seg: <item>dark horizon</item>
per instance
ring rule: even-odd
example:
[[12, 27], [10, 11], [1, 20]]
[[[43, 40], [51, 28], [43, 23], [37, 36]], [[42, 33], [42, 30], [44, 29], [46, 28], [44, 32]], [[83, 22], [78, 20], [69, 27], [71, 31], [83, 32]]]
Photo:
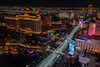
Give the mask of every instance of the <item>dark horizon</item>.
[[11, 1], [7, 0], [2, 0], [4, 1], [0, 1], [0, 5], [3, 6], [37, 6], [50, 7], [86, 7], [90, 4], [92, 4], [94, 8], [95, 7], [100, 7], [99, 3], [100, 1], [99, 0], [93, 1], [95, 0], [90, 0], [86, 1], [84, 0], [62, 0], [64, 1], [59, 0], [55, 1], [51, 0], [34, 0], [36, 1], [32, 0], [14, 0], [16, 1], [10, 0]]

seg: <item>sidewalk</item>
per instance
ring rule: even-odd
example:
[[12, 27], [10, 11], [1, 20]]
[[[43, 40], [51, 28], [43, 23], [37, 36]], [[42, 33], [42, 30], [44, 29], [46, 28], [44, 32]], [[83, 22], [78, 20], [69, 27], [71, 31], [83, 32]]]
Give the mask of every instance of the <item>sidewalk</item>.
[[95, 57], [91, 56], [90, 57], [90, 61], [88, 66], [86, 67], [95, 67], [96, 66]]

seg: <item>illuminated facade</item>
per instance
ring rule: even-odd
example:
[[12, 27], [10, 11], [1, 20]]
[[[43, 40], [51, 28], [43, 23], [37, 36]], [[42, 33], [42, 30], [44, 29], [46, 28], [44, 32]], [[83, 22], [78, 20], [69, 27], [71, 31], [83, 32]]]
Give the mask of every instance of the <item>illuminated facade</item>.
[[52, 21], [52, 17], [48, 15], [47, 16], [43, 16], [43, 19], [41, 23], [42, 26], [46, 26], [44, 25], [50, 26], [50, 24]]
[[69, 12], [64, 11], [60, 11], [58, 14], [58, 17], [62, 19], [65, 18], [70, 18], [71, 19], [75, 17], [73, 16], [75, 16], [73, 11], [67, 11]]
[[94, 8], [92, 6], [94, 5], [90, 4], [89, 3], [88, 10], [90, 11]]
[[[87, 49], [87, 50], [100, 53], [100, 44], [99, 46], [100, 42], [98, 39], [99, 44], [95, 43], [97, 44], [93, 44], [94, 41], [92, 40], [90, 41], [93, 43], [79, 41], [76, 40], [75, 43], [75, 45], [81, 47], [83, 49]], [[97, 41], [98, 40], [95, 41], [96, 43]]]
[[100, 23], [90, 23], [89, 28], [88, 35], [96, 35], [100, 36]]
[[18, 20], [20, 19], [8, 17], [5, 17], [6, 21], [5, 19], [7, 25], [17, 27], [18, 25]]
[[31, 30], [35, 32], [41, 32], [41, 21], [39, 20], [40, 21], [27, 20], [19, 19], [20, 24], [20, 28], [25, 29]]
[[93, 5], [91, 3], [88, 7], [88, 13], [89, 15], [93, 15]]
[[25, 29], [31, 30], [35, 32], [41, 32], [41, 18], [38, 14], [38, 16], [31, 16], [25, 13], [24, 15], [19, 15], [18, 18], [19, 18], [20, 28]]
[[95, 19], [97, 20], [95, 20], [96, 23], [100, 23], [100, 20]]
[[38, 13], [38, 12], [37, 10], [34, 14], [34, 10], [32, 13], [32, 9], [30, 12], [27, 8], [26, 12], [25, 9], [22, 14], [14, 16], [13, 18], [13, 16], [9, 17], [10, 16], [6, 17], [5, 16], [6, 22], [6, 24], [10, 26], [19, 27], [20, 29], [24, 29], [29, 31], [40, 32], [41, 32], [41, 17]]
[[52, 26], [52, 24], [57, 25], [62, 24], [62, 20], [54, 21], [53, 21], [51, 16], [47, 15], [49, 16], [45, 16], [44, 15], [43, 20], [41, 23], [42, 27], [43, 25]]
[[62, 24], [62, 20], [58, 20], [60, 21], [52, 21], [50, 24], [51, 27], [53, 23], [54, 24], [57, 25]]

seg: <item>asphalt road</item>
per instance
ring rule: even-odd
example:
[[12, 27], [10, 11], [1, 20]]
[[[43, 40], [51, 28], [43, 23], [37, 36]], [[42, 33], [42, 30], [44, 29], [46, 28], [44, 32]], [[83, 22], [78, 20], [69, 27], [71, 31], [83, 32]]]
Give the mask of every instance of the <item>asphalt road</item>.
[[[65, 56], [60, 56], [53, 66], [51, 67], [63, 67], [63, 64], [66, 60]], [[69, 51], [67, 47], [63, 52], [63, 54], [64, 52], [67, 56]]]
[[[62, 67], [63, 66], [63, 62], [65, 59], [65, 57], [60, 57], [52, 67]], [[61, 59], [60, 60], [60, 58], [61, 58]]]

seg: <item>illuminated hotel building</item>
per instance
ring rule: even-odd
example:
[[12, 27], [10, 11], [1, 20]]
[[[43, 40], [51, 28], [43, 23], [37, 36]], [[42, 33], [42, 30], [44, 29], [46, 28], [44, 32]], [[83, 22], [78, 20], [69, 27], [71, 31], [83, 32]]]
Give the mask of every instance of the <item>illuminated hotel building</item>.
[[93, 8], [91, 3], [88, 7], [88, 13], [89, 15], [93, 15]]
[[100, 23], [90, 23], [89, 28], [88, 35], [96, 35], [100, 36]]
[[20, 29], [24, 29], [29, 31], [40, 32], [41, 32], [41, 17], [38, 13], [38, 10], [29, 10], [29, 8], [25, 9], [27, 10], [22, 9], [22, 14], [14, 16], [13, 18], [13, 16], [9, 17], [10, 16], [6, 17], [5, 16], [6, 22], [6, 24], [10, 26], [12, 25], [12, 26], [16, 27], [20, 27]]
[[18, 16], [19, 20], [20, 25], [19, 23], [20, 27], [20, 28], [25, 29], [31, 30], [35, 32], [40, 32], [41, 30], [41, 21], [40, 16], [36, 17], [38, 16], [30, 16], [27, 14], [23, 14], [25, 15], [20, 15]]
[[12, 26], [17, 27], [19, 25], [17, 24], [19, 19], [12, 16], [13, 17], [7, 17], [6, 15], [5, 20], [6, 18], [5, 22], [8, 26]]
[[[100, 13], [98, 13], [97, 18], [93, 20], [96, 20], [94, 21], [91, 23], [90, 22], [89, 28], [88, 35], [96, 35], [100, 36]], [[95, 23], [94, 24], [94, 22], [95, 22]]]

